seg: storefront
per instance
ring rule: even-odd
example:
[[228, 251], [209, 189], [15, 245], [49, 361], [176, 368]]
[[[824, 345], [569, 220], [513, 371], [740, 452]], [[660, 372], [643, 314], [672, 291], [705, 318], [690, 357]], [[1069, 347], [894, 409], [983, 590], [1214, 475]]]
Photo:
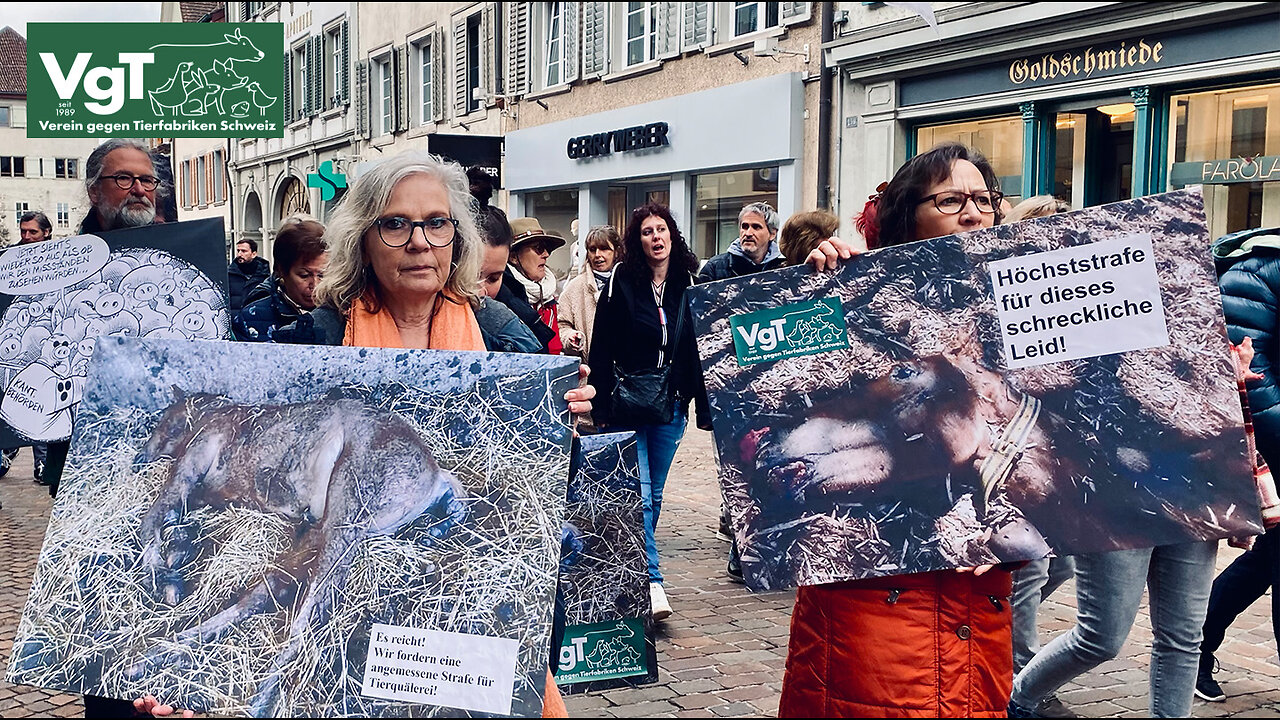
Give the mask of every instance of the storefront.
[[880, 62], [874, 68], [862, 58], [872, 48], [848, 41], [832, 43], [830, 58], [845, 65], [846, 91], [878, 92], [885, 102], [844, 108], [870, 119], [860, 130], [880, 124], [892, 127], [876, 150], [890, 153], [889, 167], [944, 140], [958, 140], [985, 153], [1011, 200], [1048, 192], [1080, 208], [1203, 183], [1211, 235], [1215, 237], [1242, 228], [1280, 224], [1280, 7], [1263, 3], [1203, 3], [1171, 9], [1160, 4], [1136, 3], [1082, 10], [1044, 4], [998, 11], [982, 17], [989, 43], [977, 53], [966, 30], [977, 19], [956, 9], [938, 13], [944, 51], [933, 53], [928, 63]]
[[[800, 197], [804, 97], [800, 75], [792, 72], [512, 132], [506, 136], [506, 186], [512, 197], [512, 216], [536, 216], [544, 227], [572, 238], [571, 223], [578, 219], [578, 232], [583, 235], [591, 226], [611, 224], [623, 230], [631, 209], [651, 200], [668, 205], [695, 253], [704, 259], [726, 249], [737, 236], [737, 214], [745, 204], [762, 200], [775, 206], [784, 217], [797, 210]], [[549, 264], [561, 274], [569, 266], [568, 248], [553, 254]]]

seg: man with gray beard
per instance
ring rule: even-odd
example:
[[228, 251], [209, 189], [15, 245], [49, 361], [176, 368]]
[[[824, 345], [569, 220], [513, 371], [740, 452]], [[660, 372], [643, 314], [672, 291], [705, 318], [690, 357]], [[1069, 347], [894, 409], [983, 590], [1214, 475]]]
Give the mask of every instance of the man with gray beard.
[[80, 225], [81, 234], [149, 225], [157, 221], [156, 208], [156, 191], [161, 183], [147, 145], [135, 139], [109, 139], [96, 148], [87, 158], [85, 187], [92, 208]]

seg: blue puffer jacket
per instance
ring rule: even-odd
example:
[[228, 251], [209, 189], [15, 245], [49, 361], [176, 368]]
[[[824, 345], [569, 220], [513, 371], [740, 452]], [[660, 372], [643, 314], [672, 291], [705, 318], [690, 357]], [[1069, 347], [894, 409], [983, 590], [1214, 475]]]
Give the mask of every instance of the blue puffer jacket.
[[1251, 368], [1265, 377], [1248, 384], [1248, 398], [1254, 421], [1258, 450], [1272, 468], [1280, 467], [1280, 227], [1242, 231], [1222, 237], [1213, 244], [1213, 251], [1229, 335], [1232, 343], [1240, 343], [1246, 335], [1252, 337], [1255, 353]]

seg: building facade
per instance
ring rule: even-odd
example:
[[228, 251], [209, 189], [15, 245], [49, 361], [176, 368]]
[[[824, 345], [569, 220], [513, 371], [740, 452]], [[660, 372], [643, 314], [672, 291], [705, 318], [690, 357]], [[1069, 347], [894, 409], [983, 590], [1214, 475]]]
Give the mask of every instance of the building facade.
[[[490, 172], [500, 190], [492, 201], [516, 216], [536, 216], [545, 228], [572, 238], [601, 223], [624, 227], [630, 209], [650, 199], [669, 204], [695, 251], [704, 257], [723, 251], [736, 236], [737, 213], [744, 203], [764, 199], [786, 212], [815, 205], [818, 134], [819, 29], [816, 3], [628, 3], [546, 2], [392, 4], [370, 11], [364, 4], [353, 73], [359, 157], [353, 176], [388, 154], [421, 148]], [[570, 266], [570, 247], [555, 252], [548, 263], [562, 278]]]
[[934, 3], [936, 28], [909, 11], [874, 3], [840, 3], [841, 33], [824, 47], [828, 62], [839, 69], [838, 192], [846, 208], [855, 208], [907, 158], [944, 140], [959, 140], [982, 151], [992, 161], [1003, 189], [1013, 200], [1049, 192], [1080, 208], [1203, 183], [1211, 235], [1280, 222], [1280, 6], [1259, 2], [1179, 2], [1157, 3], [1075, 2], [1051, 3]]
[[36, 210], [46, 213], [53, 227], [53, 237], [73, 236], [90, 206], [84, 189], [84, 161], [99, 141], [91, 139], [27, 138], [26, 40], [13, 28], [5, 27], [0, 30], [0, 245], [15, 244], [18, 239], [18, 222], [23, 211]]
[[[320, 187], [309, 187], [308, 177], [328, 161], [335, 172], [346, 172], [359, 158], [355, 125], [361, 110], [353, 100], [352, 60], [358, 31], [357, 2], [228, 3], [230, 22], [279, 22], [284, 24], [286, 81], [284, 86], [286, 125], [283, 138], [231, 140], [229, 169], [235, 240], [250, 239], [260, 242], [259, 253], [270, 259], [272, 240], [283, 219], [301, 213], [326, 221], [345, 191], [340, 189], [326, 201]], [[370, 4], [371, 12], [377, 12], [380, 4]]]

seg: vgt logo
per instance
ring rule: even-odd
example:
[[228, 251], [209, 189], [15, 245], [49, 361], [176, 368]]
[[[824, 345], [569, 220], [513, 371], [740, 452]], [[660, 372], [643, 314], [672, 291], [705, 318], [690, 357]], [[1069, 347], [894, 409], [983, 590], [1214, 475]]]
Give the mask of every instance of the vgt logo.
[[[63, 100], [70, 100], [74, 95], [82, 77], [84, 94], [96, 100], [109, 102], [85, 102], [85, 108], [99, 115], [113, 114], [123, 107], [125, 100], [126, 69], [130, 80], [128, 93], [130, 99], [141, 99], [143, 95], [143, 76], [142, 66], [154, 62], [154, 53], [118, 53], [119, 67], [96, 67], [86, 73], [86, 69], [92, 57], [92, 53], [78, 53], [70, 69], [64, 73], [54, 53], [40, 53], [41, 60], [52, 82], [58, 97]], [[110, 83], [104, 88], [101, 83], [107, 79]]]
[[283, 131], [283, 30], [280, 24], [254, 23], [239, 25], [194, 23], [30, 23], [28, 49], [28, 136], [33, 137], [149, 137], [171, 135], [194, 137], [282, 137]]
[[841, 302], [834, 297], [821, 300], [795, 304], [732, 317], [731, 325], [737, 358], [741, 365], [745, 365], [848, 347], [847, 334]]

